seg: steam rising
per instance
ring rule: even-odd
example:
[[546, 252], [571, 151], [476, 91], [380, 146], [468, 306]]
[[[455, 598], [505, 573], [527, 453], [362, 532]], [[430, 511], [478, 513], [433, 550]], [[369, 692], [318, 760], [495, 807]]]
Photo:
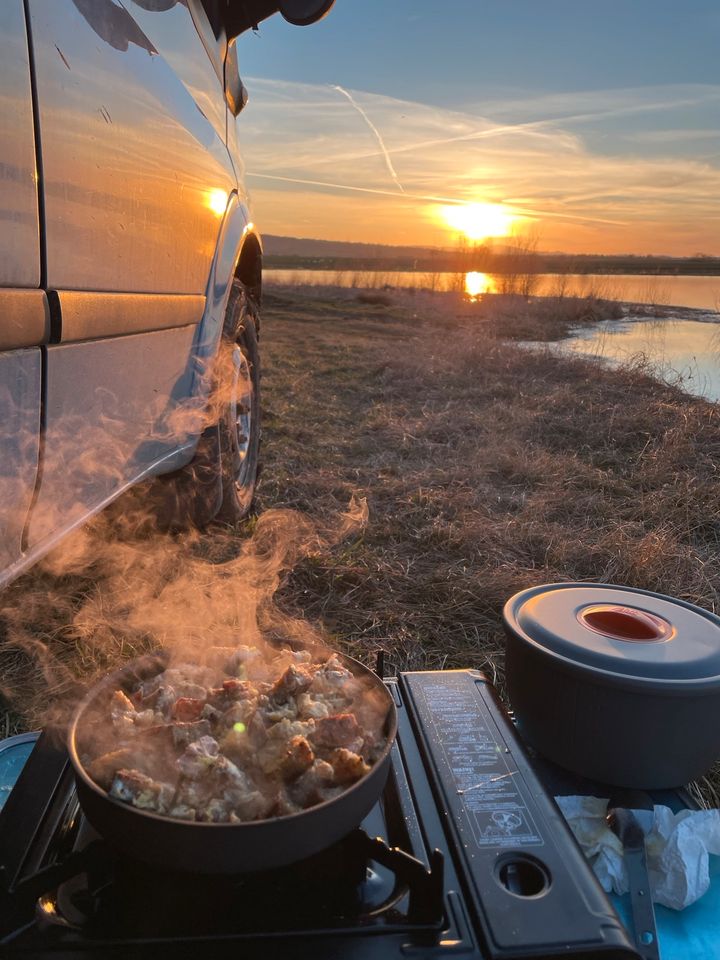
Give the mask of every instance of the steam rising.
[[[284, 578], [300, 560], [358, 530], [367, 519], [366, 502], [353, 500], [345, 514], [323, 528], [305, 516], [286, 509], [268, 510], [260, 516], [251, 535], [242, 540], [236, 532], [219, 530], [207, 537], [196, 532], [177, 535], [147, 532], [149, 520], [137, 493], [132, 507], [121, 501], [112, 515], [102, 515], [77, 532], [42, 561], [32, 587], [23, 584], [10, 593], [11, 602], [0, 609], [7, 631], [4, 659], [20, 651], [26, 668], [36, 671], [32, 686], [42, 677], [39, 695], [29, 707], [33, 722], [64, 725], [84, 691], [105, 672], [141, 654], [160, 648], [169, 650], [173, 661], [203, 662], [204, 651], [211, 646], [262, 645], [270, 639], [327, 644], [320, 627], [282, 611], [273, 599]], [[17, 704], [18, 696], [29, 692], [17, 675], [17, 683], [4, 683], [1, 693], [19, 708], [26, 709], [29, 704]]]
[[[139, 486], [75, 532], [37, 564], [33, 573], [4, 591], [0, 600], [0, 629], [6, 635], [0, 650], [0, 694], [34, 725], [65, 724], [79, 697], [101, 674], [153, 649], [168, 649], [172, 657], [201, 663], [203, 651], [210, 646], [260, 645], [270, 638], [322, 643], [321, 629], [282, 611], [273, 599], [285, 576], [304, 557], [337, 542], [362, 525], [368, 516], [365, 501], [352, 501], [345, 514], [322, 526], [291, 510], [271, 509], [258, 518], [250, 534], [219, 527], [204, 536], [195, 530], [172, 534], [160, 530], [147, 486]], [[144, 411], [131, 439], [114, 397], [96, 392], [101, 412], [89, 434], [72, 417], [54, 427], [68, 471], [56, 498], [35, 509], [39, 542], [132, 479], [139, 435], [145, 443], [167, 444], [170, 449], [191, 441], [207, 426], [217, 422], [227, 402], [225, 365], [233, 363], [229, 350], [222, 350], [215, 362], [202, 371], [210, 392], [209, 403], [195, 399], [172, 404], [159, 397], [157, 407]], [[0, 531], [18, 545], [31, 488], [26, 464], [35, 461], [38, 428], [22, 419], [23, 399], [3, 394], [0, 403], [5, 425], [0, 444], [4, 457], [0, 475]]]

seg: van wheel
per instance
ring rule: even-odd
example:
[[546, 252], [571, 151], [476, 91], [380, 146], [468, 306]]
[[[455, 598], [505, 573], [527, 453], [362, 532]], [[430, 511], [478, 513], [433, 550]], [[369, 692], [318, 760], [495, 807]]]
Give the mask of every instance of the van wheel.
[[248, 515], [252, 504], [258, 475], [260, 442], [260, 373], [257, 334], [259, 323], [257, 304], [245, 286], [236, 279], [231, 292], [224, 327], [213, 373], [214, 383], [209, 403], [211, 424], [202, 434], [194, 458], [186, 467], [152, 481], [144, 499], [150, 502], [159, 528], [166, 530], [182, 530], [192, 526], [202, 530], [214, 520], [234, 524]]
[[258, 474], [261, 431], [260, 424], [260, 372], [258, 342], [258, 313], [256, 303], [243, 284], [236, 280], [233, 286], [222, 339], [219, 361], [219, 376], [220, 406], [218, 424], [222, 495], [220, 505], [215, 518], [220, 521], [234, 523], [246, 516], [252, 505]]

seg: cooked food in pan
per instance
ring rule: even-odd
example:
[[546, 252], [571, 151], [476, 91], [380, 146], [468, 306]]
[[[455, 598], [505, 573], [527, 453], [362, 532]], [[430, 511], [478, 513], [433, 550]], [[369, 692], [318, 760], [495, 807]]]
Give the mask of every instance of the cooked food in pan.
[[83, 733], [81, 759], [90, 777], [116, 799], [146, 811], [187, 821], [237, 823], [296, 813], [334, 797], [368, 773], [387, 741], [383, 730], [388, 706], [377, 690], [348, 670], [337, 656], [326, 651], [258, 649], [242, 646], [211, 649], [207, 665], [175, 664], [128, 690], [117, 689], [99, 712], [95, 709]]

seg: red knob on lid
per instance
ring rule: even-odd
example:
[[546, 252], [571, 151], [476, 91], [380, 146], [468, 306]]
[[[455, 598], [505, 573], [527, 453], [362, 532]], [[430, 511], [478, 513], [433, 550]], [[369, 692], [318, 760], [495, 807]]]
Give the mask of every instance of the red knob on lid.
[[591, 630], [612, 639], [633, 642], [655, 642], [669, 639], [674, 633], [674, 629], [670, 622], [658, 616], [636, 608], [611, 604], [597, 604], [583, 608], [578, 614], [579, 622]]

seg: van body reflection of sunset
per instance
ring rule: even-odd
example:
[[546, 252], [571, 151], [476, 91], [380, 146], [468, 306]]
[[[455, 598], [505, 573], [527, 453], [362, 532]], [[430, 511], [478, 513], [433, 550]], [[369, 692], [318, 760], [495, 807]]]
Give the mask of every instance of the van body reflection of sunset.
[[472, 271], [465, 274], [465, 293], [470, 299], [474, 300], [485, 294], [496, 292], [496, 284], [491, 276], [482, 272]]
[[438, 207], [438, 214], [445, 224], [472, 241], [480, 241], [493, 237], [503, 237], [509, 234], [516, 219], [511, 212], [499, 204], [489, 203], [472, 203], [468, 204], [446, 205]]
[[215, 188], [208, 191], [206, 195], [206, 203], [210, 210], [218, 216], [222, 216], [225, 212], [227, 206], [228, 198], [227, 192], [219, 188]]

